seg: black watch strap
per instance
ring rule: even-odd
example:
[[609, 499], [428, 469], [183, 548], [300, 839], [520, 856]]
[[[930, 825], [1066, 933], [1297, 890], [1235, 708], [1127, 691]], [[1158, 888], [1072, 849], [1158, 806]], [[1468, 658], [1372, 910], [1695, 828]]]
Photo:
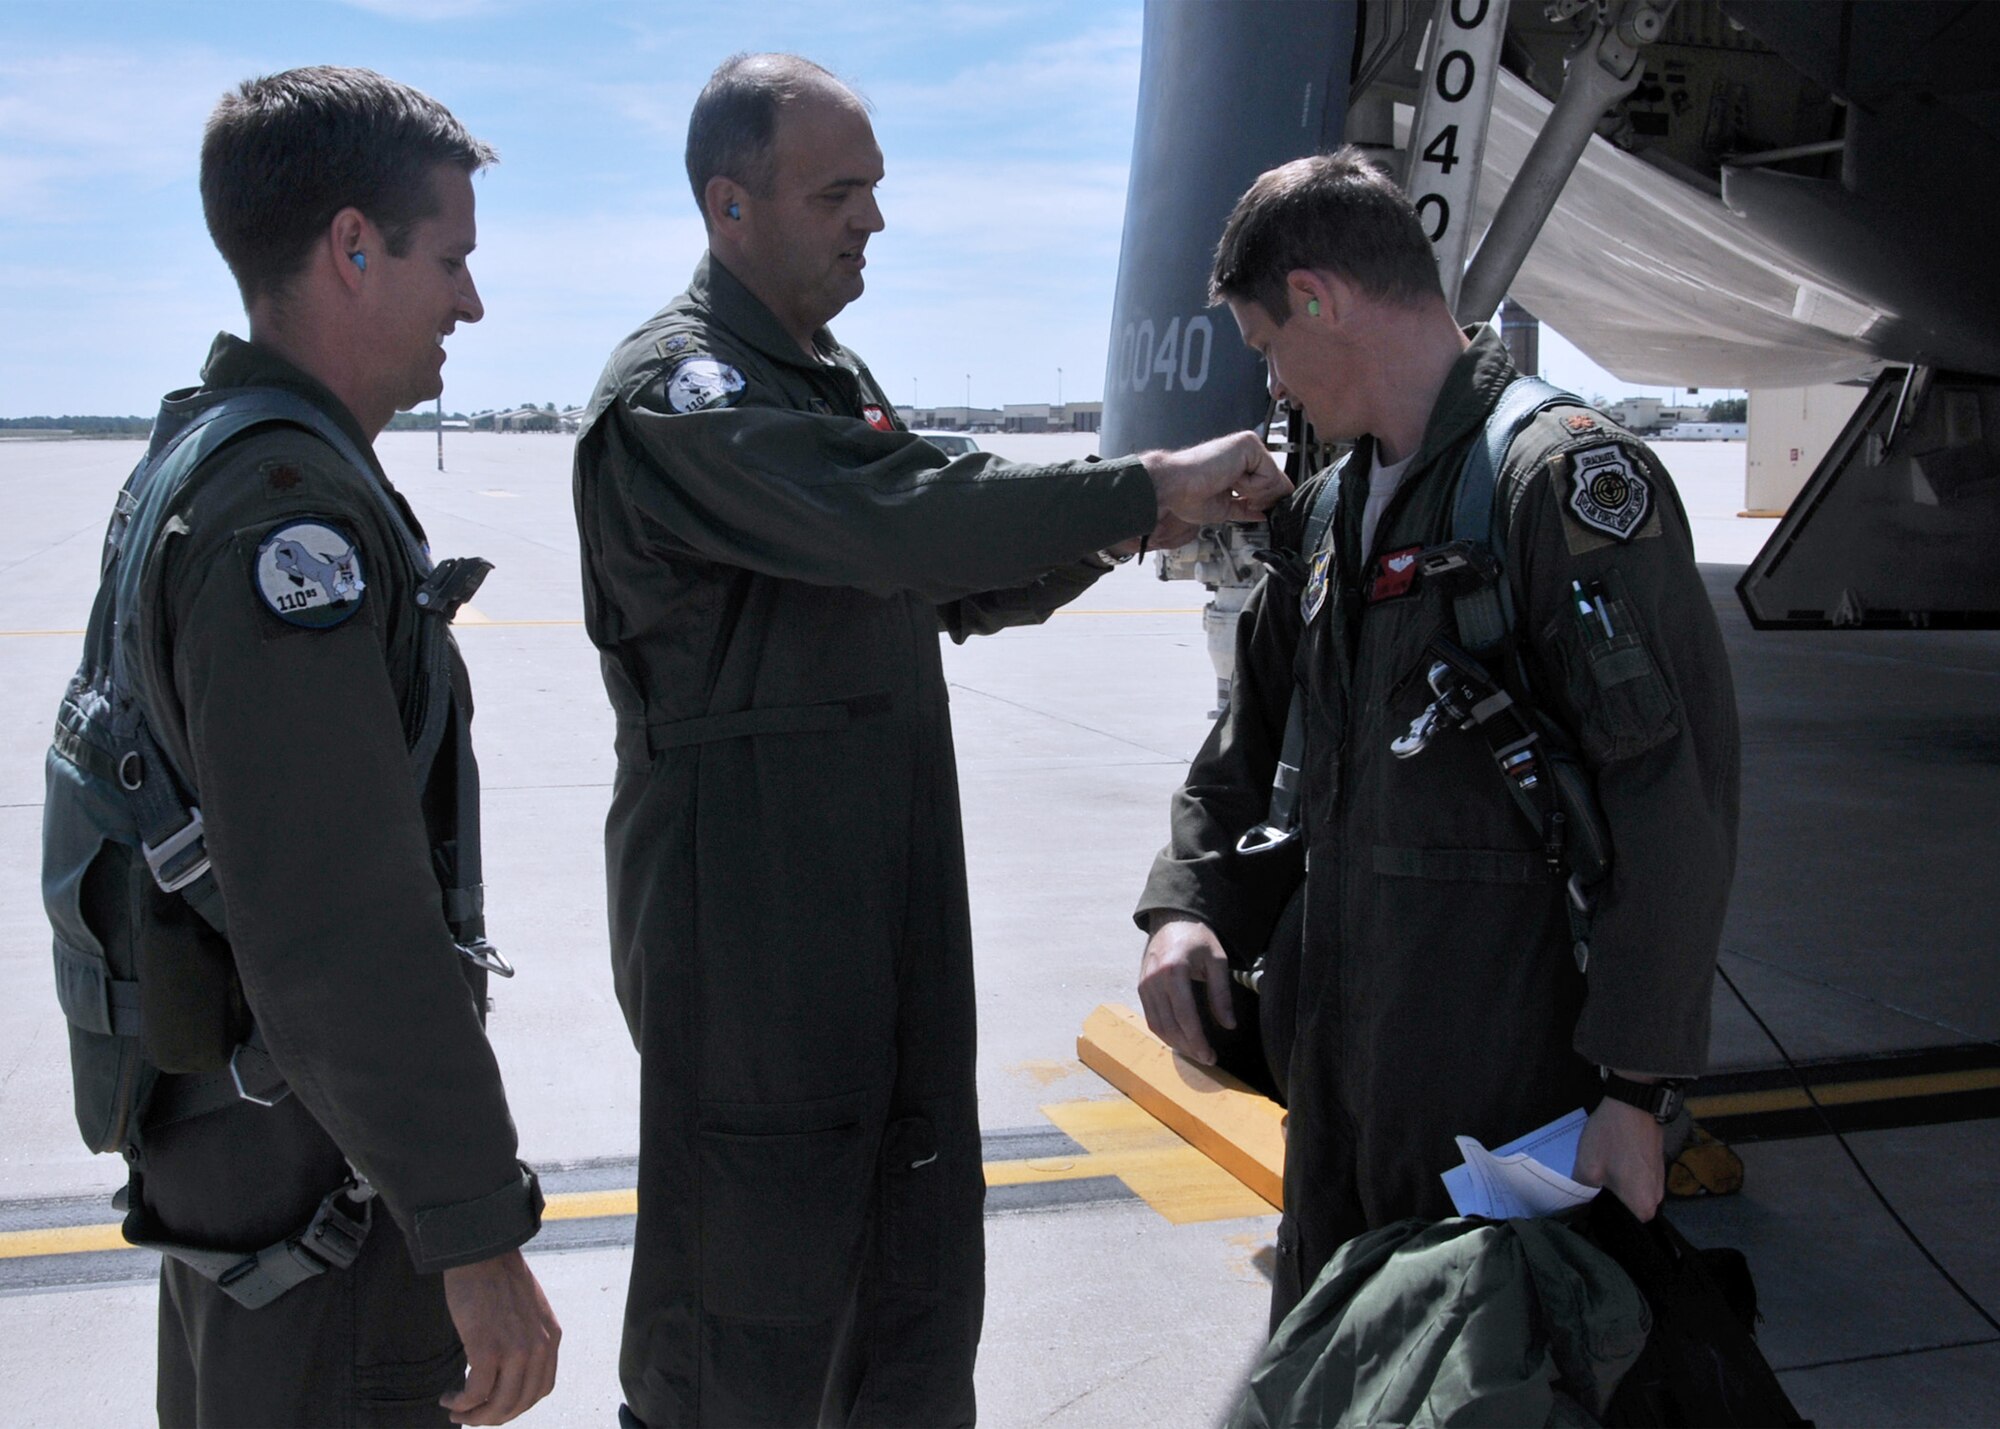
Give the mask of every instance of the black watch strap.
[[1664, 1080], [1650, 1084], [1638, 1083], [1620, 1076], [1606, 1068], [1599, 1068], [1604, 1096], [1646, 1112], [1663, 1125], [1673, 1120], [1680, 1111], [1687, 1082], [1680, 1080]]

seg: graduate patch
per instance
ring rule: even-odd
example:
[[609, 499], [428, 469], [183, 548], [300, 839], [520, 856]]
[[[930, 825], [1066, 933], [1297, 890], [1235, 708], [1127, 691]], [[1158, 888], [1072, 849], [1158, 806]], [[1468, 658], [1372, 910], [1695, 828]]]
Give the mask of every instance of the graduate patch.
[[355, 543], [338, 527], [315, 518], [289, 522], [270, 531], [258, 547], [253, 568], [253, 580], [259, 599], [281, 620], [300, 627], [322, 629], [340, 624], [358, 611], [366, 585]]
[[877, 430], [886, 432], [894, 430], [894, 424], [881, 406], [872, 403], [863, 406], [860, 413], [869, 426]]
[[1421, 547], [1412, 547], [1385, 554], [1377, 564], [1375, 575], [1369, 586], [1368, 599], [1370, 604], [1402, 596], [1409, 592], [1416, 578]]
[[1629, 540], [1650, 511], [1650, 483], [1636, 470], [1626, 450], [1615, 443], [1572, 453], [1571, 490], [1568, 501], [1569, 512], [1582, 524], [1621, 541]]
[[696, 356], [682, 360], [672, 371], [666, 383], [666, 399], [675, 412], [684, 414], [727, 406], [745, 389], [745, 379], [737, 369], [712, 357]]
[[1302, 619], [1307, 622], [1311, 621], [1325, 603], [1328, 587], [1329, 568], [1332, 554], [1331, 548], [1315, 553], [1310, 567], [1308, 578], [1300, 598], [1300, 607]]

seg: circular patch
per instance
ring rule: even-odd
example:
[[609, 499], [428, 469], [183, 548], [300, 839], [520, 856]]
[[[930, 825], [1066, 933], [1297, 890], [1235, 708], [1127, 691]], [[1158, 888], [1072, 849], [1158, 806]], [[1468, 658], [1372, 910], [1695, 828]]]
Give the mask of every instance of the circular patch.
[[666, 392], [668, 403], [675, 412], [685, 414], [728, 405], [745, 387], [745, 379], [737, 369], [712, 357], [698, 356], [685, 359], [674, 368], [667, 381]]
[[280, 619], [300, 627], [322, 629], [340, 624], [358, 611], [366, 586], [356, 545], [340, 528], [320, 519], [305, 519], [286, 523], [269, 531], [257, 549], [252, 575], [259, 599]]
[[1623, 507], [1629, 498], [1630, 486], [1621, 473], [1603, 472], [1593, 479], [1590, 485], [1590, 498], [1600, 507], [1614, 509]]

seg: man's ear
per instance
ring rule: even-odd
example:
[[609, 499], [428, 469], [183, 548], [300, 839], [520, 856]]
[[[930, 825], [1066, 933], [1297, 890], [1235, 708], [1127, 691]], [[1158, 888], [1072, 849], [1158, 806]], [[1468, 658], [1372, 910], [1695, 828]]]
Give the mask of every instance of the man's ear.
[[386, 256], [381, 250], [378, 231], [358, 208], [350, 206], [338, 211], [329, 222], [323, 241], [332, 260], [337, 279], [350, 291], [358, 290], [365, 280], [368, 262], [381, 262]]
[[741, 222], [748, 193], [738, 182], [725, 176], [718, 175], [710, 179], [704, 187], [703, 202], [704, 216], [711, 231], [722, 230]]
[[1290, 304], [1289, 318], [1337, 323], [1345, 317], [1352, 298], [1352, 288], [1339, 278], [1317, 269], [1292, 269], [1286, 276], [1286, 294]]

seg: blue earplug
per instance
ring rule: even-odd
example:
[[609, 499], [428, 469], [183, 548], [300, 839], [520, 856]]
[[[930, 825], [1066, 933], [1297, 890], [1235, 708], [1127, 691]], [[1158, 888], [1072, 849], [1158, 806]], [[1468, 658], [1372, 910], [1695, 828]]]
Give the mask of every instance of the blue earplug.
[[741, 215], [739, 205], [732, 202], [728, 207], [726, 211], [728, 217], [732, 219], [740, 219]]
[[365, 272], [367, 264], [365, 253], [357, 252], [350, 255], [351, 260], [358, 269]]

